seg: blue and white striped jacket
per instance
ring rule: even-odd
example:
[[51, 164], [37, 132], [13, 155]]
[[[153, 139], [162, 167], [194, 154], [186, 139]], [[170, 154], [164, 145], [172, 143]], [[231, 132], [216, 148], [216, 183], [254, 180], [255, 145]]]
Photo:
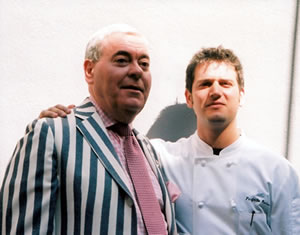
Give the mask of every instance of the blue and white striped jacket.
[[[37, 120], [27, 127], [26, 134], [18, 143], [5, 174], [0, 194], [0, 234], [85, 234], [137, 234], [137, 223], [136, 212], [128, 182], [102, 121], [97, 113], [95, 108], [88, 98], [65, 118], [58, 118], [54, 119], [48, 118]], [[148, 140], [138, 133], [137, 138], [161, 186], [164, 202], [164, 212], [168, 224], [169, 234], [176, 234], [175, 222], [173, 208], [158, 161]]]

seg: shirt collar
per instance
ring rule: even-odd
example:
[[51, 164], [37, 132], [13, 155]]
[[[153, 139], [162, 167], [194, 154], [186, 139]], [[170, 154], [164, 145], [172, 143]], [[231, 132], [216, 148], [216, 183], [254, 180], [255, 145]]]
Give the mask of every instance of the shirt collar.
[[90, 96], [90, 99], [93, 104], [95, 107], [97, 112], [102, 120], [105, 127], [107, 128], [115, 124], [116, 122], [116, 121], [103, 111], [92, 96]]
[[[112, 118], [109, 114], [105, 113], [97, 103], [93, 97], [91, 95], [90, 98], [91, 101], [95, 107], [97, 112], [102, 120], [105, 127], [108, 128], [112, 126], [118, 122]], [[132, 124], [130, 122], [129, 126], [132, 128]]]
[[[192, 143], [194, 147], [195, 154], [197, 155], [196, 153], [201, 153], [205, 156], [216, 156], [214, 155], [213, 154], [213, 150], [211, 146], [206, 143], [201, 139], [199, 137], [197, 133], [197, 131], [195, 131], [191, 138], [192, 138]], [[226, 156], [235, 151], [239, 149], [239, 145], [240, 147], [243, 142], [244, 137], [245, 139], [245, 135], [243, 131], [241, 131], [241, 134], [237, 140], [230, 145], [224, 148], [220, 153], [221, 154], [215, 157], [217, 157]]]

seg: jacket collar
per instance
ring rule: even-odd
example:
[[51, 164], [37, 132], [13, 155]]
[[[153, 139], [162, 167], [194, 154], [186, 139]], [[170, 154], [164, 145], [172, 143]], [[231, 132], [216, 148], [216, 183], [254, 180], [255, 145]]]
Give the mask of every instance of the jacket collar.
[[106, 129], [99, 115], [96, 111], [95, 107], [92, 103], [89, 98], [86, 98], [81, 105], [75, 108], [74, 113], [75, 111], [76, 123], [77, 129], [81, 132], [95, 153], [98, 159], [106, 169], [115, 181], [132, 197], [132, 194], [129, 189], [129, 183], [116, 152], [112, 144]]
[[[89, 98], [86, 98], [81, 105], [76, 107], [74, 110], [78, 129], [83, 135], [95, 153], [99, 160], [114, 179], [132, 199], [134, 195], [130, 192], [128, 179], [124, 172], [118, 157], [110, 140], [106, 129], [100, 117], [97, 112], [95, 107], [92, 103]], [[173, 206], [169, 197], [162, 173], [157, 168], [160, 164], [157, 158], [154, 154], [152, 147], [148, 139], [133, 129], [137, 139], [152, 169], [158, 178], [163, 194], [163, 200], [165, 204], [165, 214], [169, 229], [169, 234], [175, 234], [176, 232], [174, 212]]]

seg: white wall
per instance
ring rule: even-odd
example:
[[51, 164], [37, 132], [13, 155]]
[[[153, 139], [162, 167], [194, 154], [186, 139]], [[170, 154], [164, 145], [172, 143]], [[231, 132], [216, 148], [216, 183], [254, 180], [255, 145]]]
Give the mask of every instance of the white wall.
[[[223, 45], [234, 50], [241, 59], [244, 66], [246, 85], [246, 102], [240, 114], [240, 124], [247, 134], [279, 153], [284, 153], [288, 96], [295, 4], [294, 0], [259, 0], [251, 1], [229, 0], [191, 0], [187, 1], [173, 0], [140, 1], [134, 0], [70, 1], [46, 0], [34, 1], [0, 0], [0, 111], [0, 181], [2, 181], [5, 169], [18, 139], [23, 135], [26, 124], [38, 116], [41, 110], [58, 103], [67, 104], [79, 104], [88, 94], [84, 79], [82, 65], [85, 46], [90, 35], [100, 28], [108, 24], [123, 22], [133, 25], [146, 35], [152, 45], [152, 64], [153, 86], [147, 105], [135, 122], [137, 128], [145, 134], [162, 108], [176, 102], [184, 102], [184, 84], [185, 68], [192, 55], [202, 47]], [[299, 146], [300, 132], [300, 94], [300, 80], [296, 80], [294, 108], [292, 140], [291, 145], [291, 161], [300, 172]], [[300, 73], [297, 66], [297, 78]], [[298, 49], [298, 63], [300, 54]]]

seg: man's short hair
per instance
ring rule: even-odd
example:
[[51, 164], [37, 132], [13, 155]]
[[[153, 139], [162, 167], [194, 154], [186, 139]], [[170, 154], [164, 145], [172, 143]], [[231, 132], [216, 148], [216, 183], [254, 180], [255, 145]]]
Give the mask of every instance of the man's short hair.
[[96, 62], [100, 59], [102, 46], [101, 48], [101, 46], [104, 39], [108, 36], [114, 33], [120, 33], [135, 34], [139, 34], [137, 30], [133, 27], [129, 25], [125, 24], [114, 24], [103, 28], [98, 31], [94, 34], [93, 34], [88, 43], [86, 47], [85, 55], [85, 59], [92, 60], [90, 61]]
[[194, 80], [195, 70], [197, 66], [197, 65], [207, 63], [205, 62], [210, 62], [214, 61], [219, 62], [224, 62], [229, 64], [233, 66], [234, 67], [237, 74], [237, 81], [240, 89], [244, 88], [244, 84], [243, 69], [240, 61], [238, 57], [234, 54], [232, 50], [223, 48], [224, 47], [220, 46], [216, 48], [215, 47], [209, 48], [203, 48], [193, 56], [186, 70], [186, 89], [190, 92], [192, 92], [192, 87]]

